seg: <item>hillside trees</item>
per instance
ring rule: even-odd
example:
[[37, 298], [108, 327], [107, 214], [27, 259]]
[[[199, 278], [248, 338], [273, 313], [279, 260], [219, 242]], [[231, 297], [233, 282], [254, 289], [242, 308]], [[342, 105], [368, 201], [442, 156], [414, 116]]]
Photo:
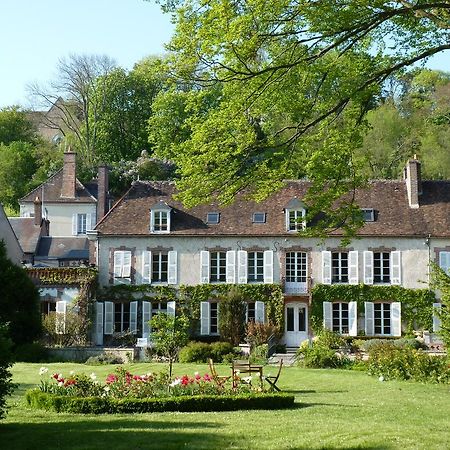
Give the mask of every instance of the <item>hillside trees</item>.
[[[308, 177], [314, 183], [306, 201], [312, 213], [322, 210], [330, 211], [338, 198], [364, 182], [359, 158], [355, 158], [355, 150], [361, 146], [366, 124], [365, 115], [380, 98], [384, 82], [392, 75], [429, 56], [450, 48], [449, 2], [357, 0], [318, 2], [305, 2], [254, 0], [231, 2], [219, 0], [204, 2], [187, 0], [166, 2], [165, 7], [175, 13], [177, 18], [176, 33], [169, 46], [173, 54], [172, 67], [179, 85], [191, 83], [194, 92], [189, 102], [190, 114], [176, 125], [180, 129], [189, 131], [188, 136], [176, 144], [158, 143], [158, 155], [172, 157], [176, 154], [181, 180], [178, 184], [182, 198], [188, 206], [209, 200], [216, 196], [223, 202], [231, 201], [238, 191], [251, 187], [257, 198], [268, 194], [286, 178]], [[351, 195], [341, 211], [324, 224], [328, 229], [347, 223], [351, 233], [352, 204]], [[216, 104], [204, 114], [202, 100], [205, 94], [218, 89], [220, 93]], [[170, 108], [176, 109], [179, 98], [172, 90]]]

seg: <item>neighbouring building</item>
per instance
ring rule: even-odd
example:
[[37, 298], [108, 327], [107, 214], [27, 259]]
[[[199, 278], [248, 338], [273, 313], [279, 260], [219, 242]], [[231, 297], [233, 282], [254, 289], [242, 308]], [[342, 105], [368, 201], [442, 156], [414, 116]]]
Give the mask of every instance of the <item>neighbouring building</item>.
[[2, 203], [0, 206], [0, 241], [3, 241], [5, 245], [8, 258], [14, 263], [18, 265], [22, 263], [24, 257], [22, 249], [15, 233], [4, 211]]
[[[365, 224], [347, 247], [341, 246], [341, 234], [337, 231], [324, 240], [304, 237], [298, 231], [309, 225], [305, 221], [306, 207], [302, 200], [309, 184], [303, 181], [287, 181], [284, 187], [259, 204], [239, 196], [233, 204], [223, 207], [213, 204], [186, 209], [174, 198], [175, 188], [172, 182], [136, 182], [89, 234], [95, 245], [94, 254], [99, 273], [99, 283], [105, 292], [96, 302], [95, 341], [100, 346], [114, 334], [129, 330], [138, 337], [148, 338], [150, 330], [148, 322], [152, 315], [162, 311], [175, 313], [185, 302], [186, 287], [210, 286], [210, 297], [192, 298], [189, 306], [197, 335], [205, 337], [218, 335], [218, 298], [214, 291], [230, 285], [245, 286], [248, 297], [246, 320], [265, 322], [276, 319], [283, 328], [283, 342], [289, 347], [295, 347], [313, 335], [314, 314], [326, 328], [348, 335], [400, 336], [407, 320], [413, 325], [411, 305], [401, 303], [394, 292], [418, 292], [428, 287], [430, 261], [437, 261], [445, 270], [450, 270], [450, 181], [421, 181], [420, 164], [416, 159], [408, 161], [403, 180], [380, 180], [371, 182], [368, 187], [357, 191], [356, 200], [363, 212]], [[259, 295], [258, 286], [275, 286], [281, 291], [281, 299], [269, 302]], [[358, 300], [343, 298], [333, 286], [348, 290], [360, 287]], [[311, 294], [321, 286], [329, 293], [319, 301]], [[423, 305], [432, 316], [433, 300], [424, 300]]]

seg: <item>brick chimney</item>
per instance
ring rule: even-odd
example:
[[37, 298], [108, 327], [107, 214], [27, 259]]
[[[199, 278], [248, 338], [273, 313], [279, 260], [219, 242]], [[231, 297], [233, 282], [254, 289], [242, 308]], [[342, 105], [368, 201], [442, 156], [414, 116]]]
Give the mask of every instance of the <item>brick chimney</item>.
[[406, 184], [407, 190], [408, 199], [410, 208], [419, 208], [419, 197], [422, 193], [421, 172], [421, 163], [416, 159], [416, 155], [414, 155], [414, 159], [410, 159], [407, 164], [404, 170], [404, 179]]
[[39, 197], [37, 195], [34, 201], [34, 224], [38, 226], [42, 225], [41, 224], [42, 218], [42, 203]]
[[105, 216], [108, 211], [108, 202], [109, 180], [109, 166], [102, 164], [98, 169], [98, 187], [97, 210], [97, 222], [101, 220]]
[[69, 147], [69, 151], [64, 153], [63, 174], [62, 186], [61, 191], [61, 197], [68, 198], [75, 198], [76, 186], [76, 153], [71, 151]]

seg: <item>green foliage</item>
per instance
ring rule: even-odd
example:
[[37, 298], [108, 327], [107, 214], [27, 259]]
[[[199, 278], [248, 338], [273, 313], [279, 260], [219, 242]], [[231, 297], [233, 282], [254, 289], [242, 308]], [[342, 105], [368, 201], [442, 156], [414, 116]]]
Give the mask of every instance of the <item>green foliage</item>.
[[265, 364], [267, 363], [268, 355], [268, 344], [262, 344], [255, 347], [251, 350], [249, 359], [251, 363], [260, 364]]
[[344, 347], [346, 343], [345, 339], [339, 334], [330, 330], [322, 328], [318, 334], [313, 341], [315, 346], [327, 347], [335, 350]]
[[313, 287], [312, 292], [311, 323], [314, 330], [317, 331], [321, 330], [323, 321], [323, 302], [328, 300], [332, 302], [338, 300], [344, 302], [356, 301], [359, 312], [364, 311], [364, 303], [372, 301], [392, 301], [401, 302], [402, 306], [402, 322], [406, 324], [406, 333], [411, 335], [414, 329], [431, 329], [432, 324], [433, 306], [433, 302], [435, 298], [433, 291], [426, 289], [409, 289], [398, 286], [374, 286], [359, 284], [361, 285], [325, 285], [321, 284]]
[[124, 363], [123, 359], [119, 356], [107, 352], [97, 356], [92, 356], [87, 359], [85, 363], [87, 365], [94, 365], [92, 366], [99, 365], [118, 364], [122, 364]]
[[32, 144], [36, 142], [36, 130], [34, 126], [27, 116], [26, 112], [21, 110], [17, 107], [13, 106], [13, 107], [0, 108], [0, 143], [7, 146], [13, 142], [31, 143]]
[[19, 345], [14, 348], [14, 362], [28, 362], [33, 363], [46, 361], [48, 357], [48, 352], [46, 348], [40, 343], [35, 342], [33, 343], [27, 343]]
[[206, 363], [210, 357], [215, 362], [223, 362], [225, 357], [234, 352], [233, 346], [227, 342], [214, 342], [210, 344], [202, 342], [191, 342], [181, 349], [178, 356], [179, 362], [186, 363], [194, 362], [199, 363]]
[[34, 342], [41, 334], [41, 325], [39, 295], [38, 291], [31, 280], [28, 276], [26, 270], [13, 264], [7, 257], [4, 243], [0, 240], [0, 323], [9, 323], [9, 335], [15, 345], [17, 345]]
[[440, 334], [447, 349], [450, 349], [450, 274], [446, 273], [436, 264], [432, 263], [431, 268], [432, 286], [440, 291], [442, 307], [440, 311], [436, 311], [441, 322], [439, 334]]
[[172, 365], [177, 356], [180, 349], [187, 344], [188, 340], [189, 322], [188, 318], [184, 315], [174, 316], [164, 313], [160, 313], [152, 317], [149, 324], [151, 328], [151, 339], [157, 352], [168, 358], [169, 362], [169, 376], [172, 377]]
[[384, 379], [392, 379], [411, 380], [423, 382], [440, 383], [450, 383], [450, 369], [447, 357], [433, 356], [408, 347], [400, 347], [386, 341], [372, 346], [369, 351], [369, 357], [368, 370], [370, 374], [384, 377]]
[[0, 419], [4, 418], [6, 414], [6, 397], [10, 395], [13, 391], [15, 386], [11, 381], [12, 375], [9, 369], [12, 365], [13, 356], [11, 351], [12, 347], [12, 343], [8, 336], [7, 326], [0, 322]]
[[65, 396], [57, 396], [35, 390], [31, 390], [26, 392], [26, 401], [31, 407], [60, 412], [88, 414], [123, 413], [142, 413], [172, 411], [189, 412], [212, 411], [226, 411], [260, 409], [280, 409], [293, 407], [295, 396], [284, 393], [270, 394], [242, 394], [213, 396], [215, 395], [173, 397], [165, 398], [128, 399], [117, 400], [99, 397], [73, 398]]
[[270, 337], [274, 334], [278, 339], [282, 333], [279, 327], [271, 324], [272, 323], [258, 323], [253, 321], [249, 321], [246, 326], [246, 340], [250, 345], [252, 347], [256, 347], [267, 343]]
[[312, 368], [337, 368], [342, 367], [342, 359], [336, 354], [335, 350], [331, 349], [327, 347], [316, 345], [311, 346], [313, 347], [300, 348], [297, 352], [297, 357], [300, 364], [305, 367]]
[[246, 306], [245, 303], [245, 298], [241, 291], [233, 286], [227, 293], [226, 295], [220, 298], [218, 315], [219, 319], [218, 327], [221, 338], [229, 342], [232, 346], [236, 346], [241, 342], [244, 335]]

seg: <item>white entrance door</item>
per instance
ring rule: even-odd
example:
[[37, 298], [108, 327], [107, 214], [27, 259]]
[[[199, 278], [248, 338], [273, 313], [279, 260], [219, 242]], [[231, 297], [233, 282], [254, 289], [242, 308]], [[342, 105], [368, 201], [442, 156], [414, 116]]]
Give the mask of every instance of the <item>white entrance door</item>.
[[304, 341], [308, 339], [308, 331], [307, 305], [303, 303], [294, 302], [292, 303], [287, 303], [285, 307], [285, 343], [287, 347], [298, 347]]

